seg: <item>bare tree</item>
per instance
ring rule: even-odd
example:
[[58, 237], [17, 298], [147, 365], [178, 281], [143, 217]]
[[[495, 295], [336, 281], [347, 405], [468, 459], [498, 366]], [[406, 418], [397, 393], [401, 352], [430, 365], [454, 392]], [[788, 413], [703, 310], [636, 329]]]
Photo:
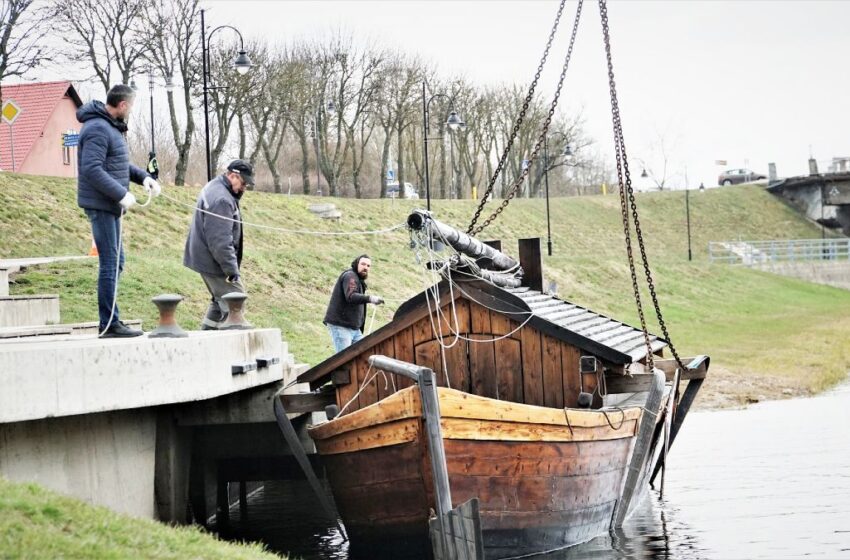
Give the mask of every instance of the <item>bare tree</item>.
[[[414, 124], [418, 115], [416, 108], [420, 100], [417, 95], [419, 85], [423, 78], [423, 67], [418, 59], [409, 60], [402, 56], [396, 55], [390, 57], [382, 69], [375, 117], [380, 123], [383, 133], [380, 178], [381, 187], [379, 196], [386, 197], [386, 180], [391, 146], [395, 136], [398, 156], [398, 175], [399, 185], [403, 184], [406, 178], [406, 172], [404, 164], [406, 151], [402, 134]], [[416, 162], [416, 156], [412, 159]]]
[[384, 59], [384, 53], [368, 49], [361, 56], [357, 62], [358, 68], [353, 90], [352, 101], [348, 110], [340, 112], [340, 117], [343, 123], [347, 142], [351, 155], [352, 181], [356, 198], [362, 198], [362, 186], [360, 182], [360, 176], [365, 158], [365, 153], [377, 123], [375, 119], [370, 116], [378, 101], [380, 89], [383, 83], [380, 77], [380, 72]]
[[[51, 30], [48, 19], [50, 14], [44, 10], [33, 9], [34, 0], [3, 0], [0, 4], [0, 83], [8, 77], [21, 77], [50, 58], [53, 53], [45, 44], [46, 37]], [[0, 89], [0, 104], [2, 104], [2, 89]]]
[[[177, 151], [177, 160], [175, 172], [175, 185], [184, 185], [189, 164], [193, 138], [196, 128], [194, 117], [195, 100], [202, 75], [200, 13], [199, 0], [150, 0], [145, 15], [147, 33], [145, 39], [150, 46], [149, 61], [164, 76], [182, 79], [182, 88], [167, 94], [173, 141]], [[178, 108], [177, 101], [178, 95], [183, 106]], [[180, 117], [185, 120], [181, 126]]]
[[[95, 76], [107, 92], [114, 83], [116, 70], [120, 83], [128, 84], [147, 50], [142, 31], [145, 0], [55, 0], [53, 6], [62, 34], [70, 48], [68, 57], [71, 61], [90, 63]], [[157, 26], [163, 25], [161, 21], [156, 21]]]
[[259, 51], [255, 85], [251, 94], [246, 101], [248, 110], [256, 134], [255, 149], [251, 156], [253, 161], [258, 152], [262, 152], [273, 178], [275, 192], [280, 193], [282, 189], [278, 163], [284, 144], [288, 124], [292, 90], [287, 85], [297, 79], [298, 65], [290, 64], [287, 55], [269, 55], [266, 48]]

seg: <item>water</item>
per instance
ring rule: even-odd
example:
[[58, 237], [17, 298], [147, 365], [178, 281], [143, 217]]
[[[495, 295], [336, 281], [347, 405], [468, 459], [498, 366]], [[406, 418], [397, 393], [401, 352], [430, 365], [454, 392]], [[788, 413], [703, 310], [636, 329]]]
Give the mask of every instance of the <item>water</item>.
[[[546, 560], [630, 558], [686, 560], [717, 559], [850, 558], [850, 384], [816, 398], [762, 403], [743, 410], [690, 413], [670, 455], [663, 500], [653, 490], [620, 531], [599, 537], [581, 546], [543, 556]], [[314, 505], [316, 501], [304, 483], [274, 482], [249, 500], [249, 523], [241, 524], [235, 509], [232, 521], [238, 538], [266, 541], [270, 548], [309, 560], [361, 560], [375, 556], [355, 553], [326, 520], [317, 517], [314, 509], [306, 511], [297, 504]], [[417, 554], [399, 551], [391, 559], [412, 558]]]

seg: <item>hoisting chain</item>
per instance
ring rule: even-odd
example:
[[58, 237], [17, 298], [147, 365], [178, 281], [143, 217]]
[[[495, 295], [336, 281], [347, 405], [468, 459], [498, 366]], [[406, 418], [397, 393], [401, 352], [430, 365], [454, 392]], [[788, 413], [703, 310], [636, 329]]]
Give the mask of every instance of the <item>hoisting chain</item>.
[[[466, 233], [472, 235], [476, 234], [489, 224], [502, 209], [497, 210], [485, 223], [477, 229], [473, 229], [479, 218], [493, 190], [495, 184], [507, 161], [511, 149], [518, 134], [534, 95], [535, 90], [547, 58], [563, 12], [566, 0], [561, 0], [561, 2], [542, 57], [521, 109], [496, 168], [474, 214]], [[579, 0], [578, 9], [569, 50], [572, 51], [577, 26], [583, 0]], [[522, 173], [523, 179], [531, 164]], [[514, 196], [513, 190], [508, 200]], [[563, 82], [563, 71], [560, 78]], [[560, 92], [560, 83], [557, 91]], [[550, 121], [552, 112], [550, 110]]]
[[660, 309], [647, 257], [628, 165], [625, 143], [616, 90], [610, 43], [607, 7], [607, 0], [599, 0], [600, 13], [607, 61], [614, 133], [616, 162], [625, 241], [635, 299], [647, 349], [647, 364], [651, 370], [655, 369], [651, 344], [642, 305], [632, 247], [629, 223], [629, 208], [630, 208], [647, 283], [661, 330], [679, 367], [684, 372], [684, 366], [671, 340]]

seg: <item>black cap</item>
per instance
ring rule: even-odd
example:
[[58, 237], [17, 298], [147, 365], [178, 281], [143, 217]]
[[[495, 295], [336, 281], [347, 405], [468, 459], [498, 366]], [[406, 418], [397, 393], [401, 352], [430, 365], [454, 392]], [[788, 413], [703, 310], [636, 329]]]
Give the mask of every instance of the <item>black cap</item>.
[[253, 175], [254, 173], [253, 167], [250, 163], [240, 159], [238, 159], [231, 162], [227, 167], [227, 171], [239, 173], [247, 185], [253, 186], [255, 184]]

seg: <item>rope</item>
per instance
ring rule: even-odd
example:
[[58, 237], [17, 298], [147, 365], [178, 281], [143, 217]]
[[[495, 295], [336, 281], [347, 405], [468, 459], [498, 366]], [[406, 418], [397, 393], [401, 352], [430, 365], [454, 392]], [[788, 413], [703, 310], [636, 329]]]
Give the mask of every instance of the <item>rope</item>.
[[390, 233], [397, 230], [408, 227], [404, 223], [395, 225], [384, 229], [365, 231], [331, 232], [326, 232], [306, 230], [297, 230], [247, 222], [243, 220], [238, 220], [224, 216], [199, 208], [193, 204], [186, 203], [162, 193], [161, 196], [176, 204], [188, 207], [198, 212], [210, 215], [226, 221], [237, 223], [243, 225], [276, 232], [290, 234], [327, 236], [373, 235]]
[[569, 420], [568, 411], [567, 407], [564, 407], [565, 421], [566, 419], [567, 426], [570, 432], [571, 436], [573, 436], [573, 429]]
[[366, 333], [366, 335], [370, 334], [372, 331], [374, 323], [377, 307], [378, 306], [374, 305], [372, 307], [372, 312], [370, 321], [368, 329]]
[[351, 399], [347, 402], [345, 404], [336, 416], [341, 416], [351, 403], [356, 400], [361, 393], [369, 384], [373, 380], [377, 377], [378, 373], [383, 373], [383, 370], [376, 370], [375, 373], [370, 376], [371, 371], [372, 372], [373, 367], [370, 363], [370, 366], [364, 378], [364, 382], [358, 390]]
[[608, 411], [601, 409], [600, 410], [606, 419], [607, 423], [613, 430], [617, 431], [623, 426], [625, 419], [625, 413], [623, 409], [619, 407], [613, 407], [621, 413], [621, 417], [620, 424], [616, 427], [613, 426], [608, 415]]

